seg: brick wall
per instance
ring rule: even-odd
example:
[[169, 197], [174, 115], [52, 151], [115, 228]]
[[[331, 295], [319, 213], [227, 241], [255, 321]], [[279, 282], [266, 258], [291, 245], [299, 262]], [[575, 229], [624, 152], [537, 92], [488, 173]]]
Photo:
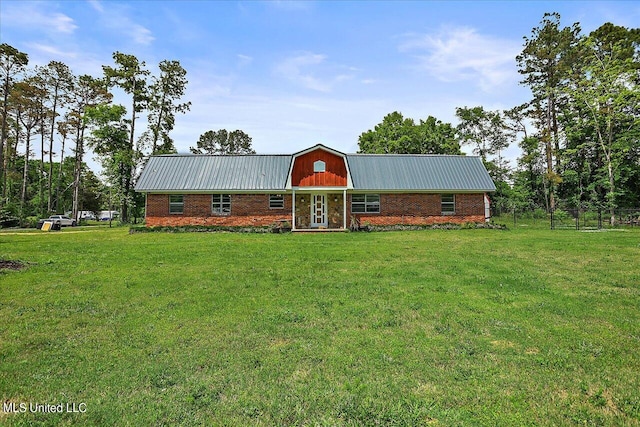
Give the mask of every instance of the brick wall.
[[[266, 226], [278, 221], [291, 221], [292, 197], [288, 194], [284, 194], [284, 209], [269, 209], [269, 194], [231, 194], [231, 215], [220, 215], [211, 213], [211, 194], [184, 194], [184, 210], [182, 214], [169, 214], [169, 196], [165, 194], [149, 194], [147, 198], [146, 215], [146, 226], [216, 225], [235, 226]], [[416, 225], [442, 223], [484, 222], [484, 194], [455, 194], [455, 215], [441, 215], [441, 196], [437, 194], [380, 194], [380, 213], [372, 214], [354, 214], [361, 224], [368, 223], [374, 225], [395, 225], [399, 224]], [[327, 194], [329, 228], [342, 228], [342, 194]], [[310, 222], [310, 194], [296, 194], [296, 209], [297, 228], [305, 228]], [[347, 194], [347, 227], [350, 223], [351, 214], [351, 195]]]
[[184, 194], [184, 208], [182, 214], [169, 214], [169, 196], [165, 194], [148, 194], [146, 206], [146, 226], [214, 225], [235, 226], [268, 226], [277, 221], [291, 221], [291, 196], [284, 194], [284, 209], [269, 209], [269, 194], [231, 194], [231, 213], [227, 215], [213, 214], [211, 205], [212, 199], [212, 194]]
[[[411, 194], [380, 194], [380, 213], [372, 214], [354, 214], [361, 224], [368, 223], [372, 225], [396, 225], [400, 224], [415, 225], [446, 223], [484, 222], [484, 194], [455, 194], [455, 213], [451, 215], [442, 215], [440, 194], [431, 194], [413, 193]], [[348, 194], [348, 214], [351, 219], [351, 195]]]

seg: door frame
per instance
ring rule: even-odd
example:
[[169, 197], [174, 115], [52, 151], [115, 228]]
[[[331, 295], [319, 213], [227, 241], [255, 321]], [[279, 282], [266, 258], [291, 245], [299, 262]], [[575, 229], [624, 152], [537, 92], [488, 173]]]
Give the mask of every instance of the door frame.
[[[328, 227], [328, 218], [327, 193], [312, 193], [310, 202], [310, 227], [313, 228]], [[317, 207], [317, 198], [320, 197], [322, 202], [322, 212], [321, 216], [322, 222], [318, 222], [317, 219], [318, 219], [316, 205]]]

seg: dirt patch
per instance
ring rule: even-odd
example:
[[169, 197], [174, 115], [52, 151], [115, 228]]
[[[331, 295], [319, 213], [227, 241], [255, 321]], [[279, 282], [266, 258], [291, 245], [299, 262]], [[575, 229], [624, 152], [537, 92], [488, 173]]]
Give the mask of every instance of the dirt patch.
[[27, 265], [24, 263], [20, 261], [12, 260], [4, 260], [0, 259], [0, 270], [5, 270], [3, 269], [12, 270], [20, 270], [25, 269]]

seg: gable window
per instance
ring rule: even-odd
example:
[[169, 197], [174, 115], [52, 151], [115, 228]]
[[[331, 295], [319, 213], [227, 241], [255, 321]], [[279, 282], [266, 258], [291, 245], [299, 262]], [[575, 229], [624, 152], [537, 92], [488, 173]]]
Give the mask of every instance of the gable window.
[[314, 162], [314, 173], [321, 172], [325, 172], [326, 170], [326, 166], [325, 162], [321, 160], [318, 160]]
[[380, 213], [380, 198], [379, 194], [353, 194], [351, 202], [351, 213]]
[[269, 196], [269, 208], [272, 209], [283, 209], [284, 207], [284, 199], [283, 195], [279, 194], [272, 194], [270, 195]]
[[451, 215], [455, 214], [455, 195], [453, 194], [442, 194], [441, 197], [441, 209], [442, 215]]
[[169, 213], [172, 214], [183, 214], [184, 208], [184, 195], [169, 195]]
[[228, 194], [212, 194], [212, 213], [220, 215], [229, 215], [231, 212], [231, 196]]

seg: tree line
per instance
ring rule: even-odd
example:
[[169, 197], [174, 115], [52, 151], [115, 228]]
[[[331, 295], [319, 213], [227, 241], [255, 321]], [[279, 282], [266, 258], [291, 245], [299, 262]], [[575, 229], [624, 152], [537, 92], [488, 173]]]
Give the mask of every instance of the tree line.
[[[490, 111], [481, 106], [456, 108], [457, 126], [430, 117], [417, 123], [396, 111], [385, 116], [380, 124], [360, 135], [358, 142], [361, 153], [462, 154], [461, 146], [469, 146], [483, 161], [497, 186], [492, 205], [499, 211], [515, 209], [595, 209], [609, 212], [611, 222], [615, 222], [615, 208], [640, 207], [640, 31], [608, 23], [585, 35], [577, 23], [563, 27], [558, 13], [548, 13], [524, 40], [522, 51], [516, 58], [522, 84], [531, 90], [531, 100], [503, 111]], [[103, 66], [102, 76], [74, 75], [67, 65], [53, 60], [45, 66], [28, 68], [28, 55], [6, 44], [0, 44], [0, 99], [2, 103], [0, 150], [0, 211], [24, 218], [69, 210], [75, 217], [80, 210], [95, 210], [108, 199], [119, 208], [123, 222], [143, 215], [143, 203], [133, 190], [140, 167], [149, 155], [176, 152], [171, 136], [176, 114], [188, 112], [191, 103], [181, 101], [187, 85], [186, 72], [177, 61], [161, 61], [154, 76], [136, 56], [114, 52], [112, 65]], [[230, 131], [205, 131], [190, 149], [194, 154], [252, 154], [251, 138], [241, 130]], [[107, 183], [103, 186], [85, 164], [84, 157], [88, 147], [99, 157]], [[514, 167], [504, 157], [504, 150], [516, 142], [522, 152]], [[129, 106], [113, 104], [113, 91], [118, 89], [129, 97]], [[144, 112], [147, 120], [143, 133], [137, 119]], [[40, 158], [34, 158], [34, 146], [39, 147]], [[69, 146], [72, 156], [64, 158], [65, 148]]]
[[[460, 154], [461, 145], [471, 146], [474, 153], [482, 158], [497, 187], [492, 201], [498, 210], [525, 209], [590, 209], [608, 212], [611, 223], [615, 223], [615, 208], [640, 208], [640, 29], [630, 29], [607, 22], [589, 34], [583, 34], [578, 23], [562, 28], [559, 13], [547, 13], [529, 36], [524, 37], [523, 50], [516, 58], [522, 84], [531, 90], [531, 99], [527, 102], [504, 111], [488, 111], [481, 106], [456, 108], [456, 116], [460, 123], [455, 127], [431, 117], [417, 123], [397, 112], [387, 115], [380, 124], [359, 136], [359, 151], [366, 153], [425, 153]], [[510, 167], [502, 152], [512, 143], [517, 143], [522, 152], [515, 167]]]
[[[133, 190], [141, 164], [149, 154], [175, 153], [174, 143], [169, 135], [174, 126], [176, 114], [188, 111], [191, 103], [181, 101], [187, 85], [186, 72], [177, 60], [164, 60], [159, 63], [157, 74], [151, 75], [144, 62], [131, 55], [118, 52], [113, 53], [114, 65], [105, 65], [101, 76], [75, 75], [66, 64], [54, 60], [44, 66], [28, 67], [29, 55], [3, 42], [0, 46], [0, 98], [2, 102], [0, 136], [0, 217], [17, 217], [22, 221], [69, 210], [76, 219], [80, 210], [97, 210], [109, 204], [117, 207], [124, 223], [132, 216], [140, 216], [143, 205]], [[84, 162], [88, 147], [96, 154], [101, 163], [107, 182], [103, 185]], [[130, 98], [129, 109], [113, 103], [113, 89], [119, 89]], [[146, 129], [136, 138], [137, 120], [142, 113], [146, 114]], [[38, 149], [40, 158], [34, 158], [34, 144]], [[67, 147], [73, 156], [64, 158]]]

